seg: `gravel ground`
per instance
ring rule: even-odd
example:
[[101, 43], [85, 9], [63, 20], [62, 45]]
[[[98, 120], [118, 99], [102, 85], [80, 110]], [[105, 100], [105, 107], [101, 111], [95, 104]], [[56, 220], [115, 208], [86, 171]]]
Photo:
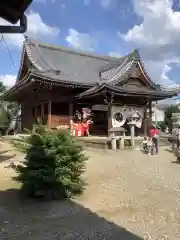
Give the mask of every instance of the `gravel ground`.
[[107, 150], [86, 150], [91, 159], [87, 163], [87, 170], [84, 177], [87, 182], [87, 187], [83, 196], [72, 201], [45, 203], [19, 200], [17, 186], [9, 180], [13, 173], [11, 169], [4, 168], [11, 161], [17, 161], [21, 159], [21, 154], [6, 161], [6, 156], [11, 153], [5, 153], [3, 160], [0, 159], [0, 172], [1, 176], [0, 189], [0, 239], [5, 240], [18, 239], [16, 240], [31, 239], [35, 240], [44, 239], [61, 239], [76, 240], [86, 239], [103, 240], [117, 239], [128, 240], [155, 239], [159, 240], [164, 239], [176, 240], [180, 239], [180, 165], [174, 164], [175, 158], [165, 147], [161, 147], [159, 156], [149, 156], [142, 154], [139, 150], [114, 152]]

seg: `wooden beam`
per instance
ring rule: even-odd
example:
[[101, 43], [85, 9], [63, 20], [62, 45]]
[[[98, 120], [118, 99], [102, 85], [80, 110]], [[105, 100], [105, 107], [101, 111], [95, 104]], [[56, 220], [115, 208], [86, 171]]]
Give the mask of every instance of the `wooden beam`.
[[51, 128], [51, 101], [49, 101], [48, 104], [48, 127]]

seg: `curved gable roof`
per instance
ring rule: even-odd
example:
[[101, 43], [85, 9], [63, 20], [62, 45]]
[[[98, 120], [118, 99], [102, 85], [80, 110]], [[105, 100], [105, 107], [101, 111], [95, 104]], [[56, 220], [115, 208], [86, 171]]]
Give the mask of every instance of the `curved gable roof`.
[[150, 79], [145, 70], [140, 58], [138, 51], [136, 50], [129, 54], [123, 57], [119, 58], [112, 57], [99, 55], [94, 53], [84, 52], [69, 48], [56, 46], [43, 43], [36, 40], [25, 37], [25, 39], [23, 47], [21, 65], [18, 77], [19, 79], [21, 77], [21, 73], [23, 66], [24, 58], [25, 54], [33, 67], [32, 71], [40, 76], [40, 75], [45, 78], [46, 76], [48, 80], [54, 80], [58, 82], [68, 82], [72, 84], [77, 84], [91, 86], [97, 83], [103, 84], [104, 82], [115, 85], [118, 82], [124, 81], [124, 79], [131, 75], [132, 71], [133, 73], [134, 64], [138, 63], [144, 77], [147, 81], [154, 89], [158, 89], [154, 82]]
[[[79, 51], [73, 50], [69, 48], [63, 47], [59, 47], [46, 44], [40, 42], [26, 37], [24, 45], [28, 56], [35, 69], [38, 74], [47, 75], [47, 77], [54, 79], [58, 81], [64, 81], [75, 82], [81, 84], [87, 84], [91, 85], [96, 83], [99, 78], [99, 68], [107, 64], [111, 61], [117, 59], [112, 57], [107, 56], [103, 56], [92, 53], [86, 53]], [[60, 71], [60, 74], [56, 75], [56, 71]]]

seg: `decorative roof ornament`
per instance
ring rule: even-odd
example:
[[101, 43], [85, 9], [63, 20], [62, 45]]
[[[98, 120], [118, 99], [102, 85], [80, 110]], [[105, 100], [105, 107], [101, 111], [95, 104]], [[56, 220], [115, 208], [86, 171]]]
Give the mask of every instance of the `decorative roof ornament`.
[[132, 53], [132, 58], [135, 60], [139, 60], [140, 59], [140, 55], [138, 49], [135, 49]]

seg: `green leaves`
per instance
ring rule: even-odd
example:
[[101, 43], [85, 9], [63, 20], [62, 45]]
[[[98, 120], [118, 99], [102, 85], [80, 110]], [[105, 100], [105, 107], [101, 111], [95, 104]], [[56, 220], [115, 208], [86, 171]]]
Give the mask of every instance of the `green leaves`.
[[172, 128], [172, 118], [171, 120], [172, 116], [172, 113], [179, 113], [180, 111], [179, 107], [176, 105], [172, 105], [168, 107], [165, 112], [165, 123], [168, 127], [171, 132]]
[[78, 145], [73, 137], [68, 130], [62, 129], [57, 131], [53, 131], [42, 125], [35, 125], [29, 137], [14, 141], [13, 143], [16, 148], [25, 153], [25, 158], [23, 164], [19, 165], [12, 165], [12, 168], [16, 171], [18, 175], [13, 179], [22, 183], [22, 187], [26, 195], [36, 196], [37, 192], [41, 192], [41, 196], [45, 197], [47, 192], [49, 197], [49, 192], [51, 192], [51, 198], [59, 198], [70, 197], [74, 195], [79, 194], [83, 191], [84, 183], [81, 178], [81, 174], [84, 172], [85, 162], [88, 158], [85, 156], [83, 147]]

